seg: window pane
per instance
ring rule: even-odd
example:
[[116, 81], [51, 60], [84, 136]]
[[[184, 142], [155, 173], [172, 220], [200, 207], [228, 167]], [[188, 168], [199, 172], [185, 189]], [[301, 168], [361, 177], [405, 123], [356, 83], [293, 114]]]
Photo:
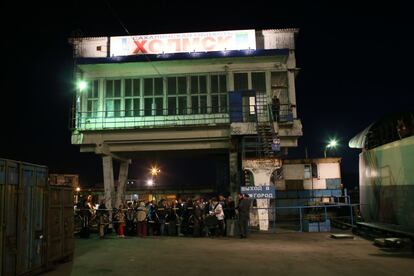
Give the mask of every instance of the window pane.
[[247, 90], [248, 88], [248, 74], [246, 73], [235, 73], [234, 76], [234, 87], [235, 91]]
[[133, 112], [132, 109], [133, 111], [132, 99], [126, 99], [125, 102], [125, 115], [126, 117], [130, 117], [133, 116]]
[[176, 98], [174, 97], [169, 97], [168, 100], [168, 115], [176, 115]]
[[178, 77], [178, 94], [187, 94], [187, 82], [186, 77]]
[[132, 83], [131, 79], [125, 79], [125, 97], [133, 96], [132, 95]]
[[265, 92], [266, 90], [266, 86], [265, 73], [263, 72], [256, 72], [251, 74], [252, 76], [252, 89], [253, 89], [260, 92]]
[[187, 114], [187, 98], [185, 97], [179, 97], [178, 100], [178, 114]]
[[202, 114], [206, 114], [207, 112], [207, 96], [200, 96], [200, 113]]
[[155, 115], [163, 115], [163, 98], [155, 98]]
[[199, 76], [199, 93], [207, 93], [207, 80], [206, 76]]
[[197, 94], [198, 92], [198, 76], [191, 76], [191, 93], [193, 94]]
[[92, 117], [98, 117], [98, 100], [93, 100], [92, 103]]
[[218, 101], [218, 96], [216, 95], [212, 95], [211, 98], [212, 104], [211, 102], [212, 108], [211, 106], [212, 113], [218, 113], [219, 102]]
[[114, 115], [116, 117], [120, 117], [121, 113], [121, 100], [114, 100], [114, 112], [115, 110]]
[[217, 75], [213, 75], [212, 77], [211, 75], [211, 93], [218, 93], [218, 77]]
[[133, 82], [133, 96], [140, 96], [140, 79], [134, 79]]
[[113, 81], [111, 80], [107, 80], [106, 83], [106, 94], [105, 94], [107, 98], [109, 98], [113, 97]]
[[220, 92], [222, 93], [227, 92], [227, 86], [226, 79], [226, 75], [221, 75], [219, 76]]
[[106, 117], [113, 117], [114, 115], [114, 111], [113, 113], [114, 107], [114, 101], [112, 100], [106, 100]]
[[197, 114], [199, 113], [198, 110], [199, 109], [198, 96], [192, 96], [191, 98], [192, 114]]
[[161, 78], [155, 78], [154, 81], [154, 95], [163, 95], [163, 79]]
[[120, 97], [121, 95], [121, 80], [115, 80], [114, 83], [114, 97]]
[[86, 90], [87, 88], [87, 98], [93, 98], [93, 82], [88, 82], [87, 85]]
[[133, 111], [134, 116], [140, 116], [140, 99], [133, 99], [133, 107], [134, 113]]
[[144, 96], [148, 96], [153, 95], [153, 79], [144, 79]]
[[221, 95], [220, 98], [220, 113], [226, 113], [227, 111], [227, 95]]
[[93, 101], [87, 101], [87, 117], [91, 117], [92, 116], [91, 113], [93, 105]]
[[171, 77], [167, 78], [167, 90], [168, 90], [167, 94], [170, 95], [175, 95], [176, 93], [176, 78], [174, 77]]
[[97, 80], [96, 79], [93, 83], [93, 98], [98, 98], [99, 96], [99, 81]]
[[97, 117], [97, 110], [98, 104], [98, 100], [88, 100], [87, 103], [87, 117]]
[[144, 101], [144, 115], [147, 116], [151, 116], [152, 114], [152, 100], [154, 99], [150, 98], [146, 98]]

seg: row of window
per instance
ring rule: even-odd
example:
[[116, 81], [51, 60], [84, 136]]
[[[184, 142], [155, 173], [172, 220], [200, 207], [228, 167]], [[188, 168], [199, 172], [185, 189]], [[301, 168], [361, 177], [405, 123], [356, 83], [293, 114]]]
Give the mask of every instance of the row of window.
[[[222, 74], [215, 75], [175, 76], [163, 78], [159, 77], [153, 78], [143, 78], [109, 79], [104, 81], [104, 105], [106, 117], [136, 116], [197, 114], [220, 113], [226, 113], [228, 104], [227, 93], [227, 84], [226, 75]], [[262, 92], [266, 92], [266, 83], [265, 72], [253, 72], [251, 73], [234, 73], [234, 90], [249, 90], [249, 78], [250, 76], [251, 89]], [[86, 108], [88, 116], [93, 117], [98, 116], [99, 84], [99, 80], [94, 80], [89, 83], [86, 98], [87, 103]]]

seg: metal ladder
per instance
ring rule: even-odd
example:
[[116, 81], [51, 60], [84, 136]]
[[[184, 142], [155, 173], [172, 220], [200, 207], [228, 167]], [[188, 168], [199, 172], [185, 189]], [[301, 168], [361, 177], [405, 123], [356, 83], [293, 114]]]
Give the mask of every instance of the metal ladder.
[[277, 137], [274, 130], [273, 121], [270, 108], [271, 108], [267, 102], [266, 93], [256, 93], [256, 128], [258, 139], [259, 144], [259, 148], [261, 152], [260, 156], [267, 158], [276, 156], [272, 148], [273, 139]]

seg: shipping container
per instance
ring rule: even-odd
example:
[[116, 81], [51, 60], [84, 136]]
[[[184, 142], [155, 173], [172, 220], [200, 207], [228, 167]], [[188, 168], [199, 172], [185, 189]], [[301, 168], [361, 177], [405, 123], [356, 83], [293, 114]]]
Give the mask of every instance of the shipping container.
[[49, 228], [48, 237], [48, 267], [50, 267], [57, 262], [72, 258], [74, 250], [74, 216], [73, 193], [72, 187], [57, 185], [49, 185], [49, 197], [48, 201], [49, 205], [48, 212], [48, 224]]
[[51, 266], [54, 262], [72, 258], [74, 250], [73, 222], [74, 218], [73, 207], [73, 192], [71, 187], [61, 186], [49, 186], [48, 181], [48, 167], [11, 160], [0, 159], [0, 276], [29, 275], [40, 273]]
[[2, 275], [16, 275], [17, 247], [17, 211], [18, 201], [19, 179], [19, 168], [20, 170], [19, 162], [8, 160], [0, 159], [0, 165], [1, 177], [0, 184], [2, 192], [1, 203], [2, 210], [0, 211], [1, 215], [2, 234], [0, 235], [2, 244], [0, 252], [1, 258], [0, 264]]

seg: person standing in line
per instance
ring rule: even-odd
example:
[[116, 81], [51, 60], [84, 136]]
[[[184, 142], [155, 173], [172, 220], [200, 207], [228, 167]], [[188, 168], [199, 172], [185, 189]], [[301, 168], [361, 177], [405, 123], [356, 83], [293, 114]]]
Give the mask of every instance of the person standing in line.
[[136, 212], [137, 232], [137, 236], [141, 237], [141, 238], [146, 236], [147, 234], [147, 209], [144, 202], [140, 202]]
[[120, 238], [125, 238], [124, 232], [125, 222], [125, 214], [123, 209], [123, 205], [121, 204], [119, 207], [118, 211], [116, 215], [119, 226], [118, 227], [118, 234]]
[[99, 238], [102, 239], [104, 238], [106, 228], [108, 224], [108, 211], [106, 210], [106, 206], [104, 200], [102, 200], [98, 207], [97, 214], [99, 221]]
[[222, 205], [218, 202], [217, 198], [214, 198], [212, 201], [213, 206], [212, 209], [213, 215], [214, 213], [218, 221], [218, 226], [216, 236], [224, 236], [224, 214]]
[[239, 226], [240, 238], [247, 238], [250, 212], [250, 208], [251, 202], [248, 195], [244, 194], [245, 195], [239, 195], [239, 204], [237, 208], [238, 212], [238, 222]]

